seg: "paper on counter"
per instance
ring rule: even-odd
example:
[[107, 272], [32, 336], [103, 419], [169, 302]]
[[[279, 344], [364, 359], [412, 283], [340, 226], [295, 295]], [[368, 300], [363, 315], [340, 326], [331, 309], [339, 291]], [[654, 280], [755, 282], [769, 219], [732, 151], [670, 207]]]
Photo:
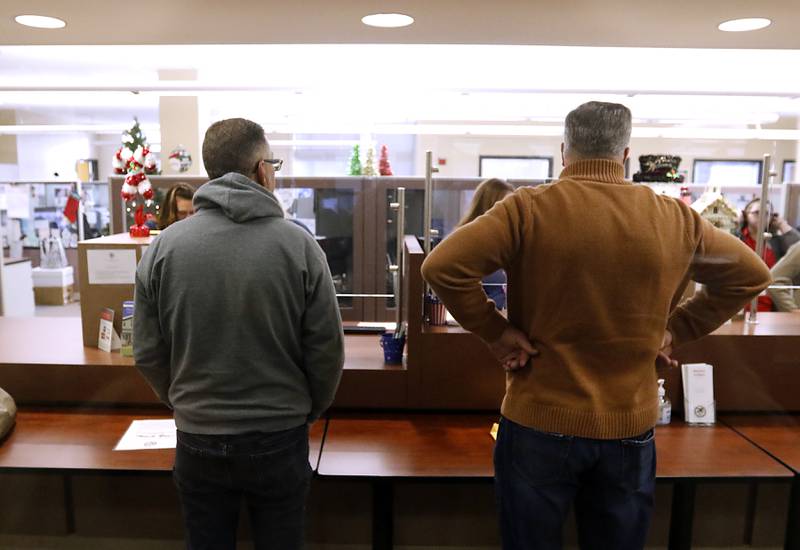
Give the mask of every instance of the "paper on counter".
[[383, 328], [388, 331], [394, 331], [396, 328], [396, 322], [358, 322], [357, 325], [358, 327], [373, 328]]
[[491, 437], [496, 441], [499, 428], [499, 423], [493, 423], [490, 432]]
[[137, 264], [136, 257], [136, 249], [87, 249], [87, 265], [89, 284], [96, 285], [134, 284]]
[[113, 450], [117, 451], [155, 449], [171, 449], [176, 448], [177, 441], [175, 419], [159, 419], [157, 420], [134, 420]]

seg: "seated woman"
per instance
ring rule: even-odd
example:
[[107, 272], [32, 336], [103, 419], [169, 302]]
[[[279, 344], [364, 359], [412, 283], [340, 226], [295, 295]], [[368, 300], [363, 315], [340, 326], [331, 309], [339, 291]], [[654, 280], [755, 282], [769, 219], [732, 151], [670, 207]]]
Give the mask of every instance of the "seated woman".
[[[491, 178], [480, 183], [476, 189], [468, 211], [455, 228], [465, 225], [486, 212], [497, 202], [514, 192], [514, 187], [503, 179]], [[505, 290], [506, 278], [504, 271], [499, 270], [483, 279], [483, 287], [488, 297], [494, 301], [497, 309], [506, 309], [506, 294]]]
[[158, 217], [158, 229], [162, 230], [176, 222], [184, 219], [194, 214], [194, 210], [192, 201], [195, 190], [189, 185], [185, 183], [177, 183], [168, 190], [166, 194], [163, 202], [160, 206]]
[[[771, 235], [765, 242], [765, 246], [762, 258], [768, 267], [772, 268], [786, 253], [791, 246], [800, 240], [800, 233], [777, 214], [773, 210], [772, 205], [768, 203], [767, 221], [768, 225], [766, 231]], [[752, 249], [756, 250], [756, 241], [760, 211], [760, 199], [756, 198], [747, 203], [743, 211], [739, 234], [739, 238]], [[758, 296], [758, 311], [773, 311], [773, 302], [770, 296]]]

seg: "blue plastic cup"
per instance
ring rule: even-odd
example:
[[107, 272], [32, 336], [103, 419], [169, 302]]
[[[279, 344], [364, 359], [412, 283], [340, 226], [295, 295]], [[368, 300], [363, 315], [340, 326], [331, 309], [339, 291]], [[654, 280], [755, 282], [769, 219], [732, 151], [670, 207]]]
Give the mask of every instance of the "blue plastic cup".
[[384, 360], [386, 364], [402, 364], [403, 358], [403, 353], [405, 342], [405, 335], [398, 338], [394, 338], [394, 333], [384, 333], [380, 339], [380, 344], [383, 349], [384, 355]]

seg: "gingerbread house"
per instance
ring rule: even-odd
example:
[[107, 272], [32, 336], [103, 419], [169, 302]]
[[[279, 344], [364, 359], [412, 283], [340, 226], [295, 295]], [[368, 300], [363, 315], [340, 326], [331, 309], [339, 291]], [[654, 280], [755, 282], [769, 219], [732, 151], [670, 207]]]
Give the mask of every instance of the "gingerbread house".
[[728, 200], [723, 195], [719, 187], [710, 187], [695, 201], [690, 205], [694, 210], [716, 227], [732, 233], [736, 232], [739, 220], [739, 213], [736, 207]]

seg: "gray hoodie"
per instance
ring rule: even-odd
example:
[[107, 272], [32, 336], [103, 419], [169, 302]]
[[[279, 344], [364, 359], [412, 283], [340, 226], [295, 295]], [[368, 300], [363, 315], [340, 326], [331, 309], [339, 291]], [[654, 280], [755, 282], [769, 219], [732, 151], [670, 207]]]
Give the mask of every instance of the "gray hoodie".
[[178, 430], [202, 434], [235, 434], [256, 431], [270, 432], [291, 428], [316, 419], [331, 404], [340, 378], [344, 359], [343, 334], [335, 293], [325, 256], [311, 234], [285, 219], [274, 194], [242, 175], [231, 173], [202, 185], [194, 197], [195, 215], [167, 228], [149, 247], [137, 268], [134, 322], [134, 354], [137, 367], [163, 401], [173, 408]]

